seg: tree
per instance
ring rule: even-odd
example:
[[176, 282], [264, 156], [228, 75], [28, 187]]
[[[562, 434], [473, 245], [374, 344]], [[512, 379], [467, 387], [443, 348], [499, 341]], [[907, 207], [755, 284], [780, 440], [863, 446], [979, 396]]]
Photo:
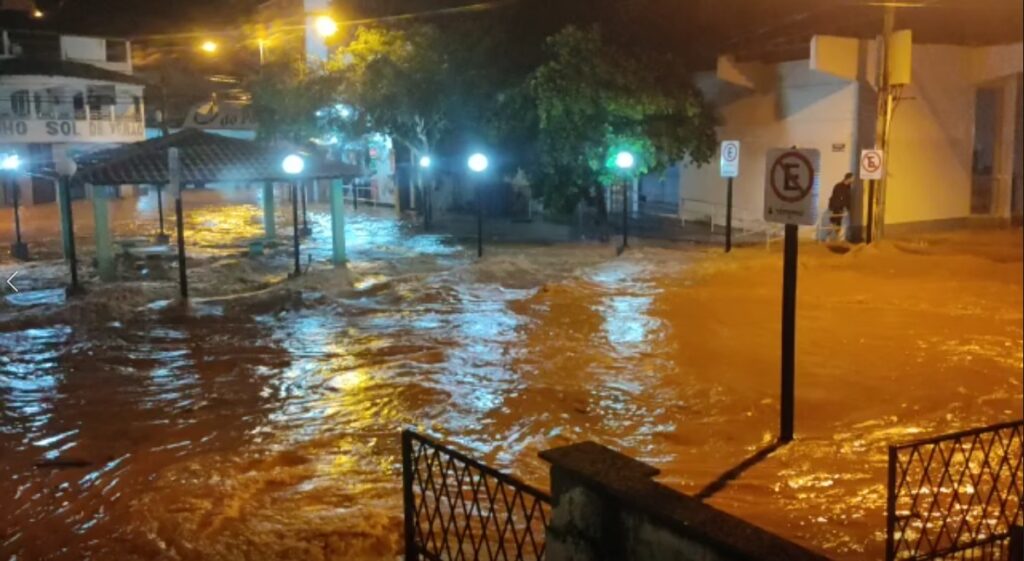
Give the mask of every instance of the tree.
[[445, 126], [445, 120], [441, 108], [439, 73], [442, 65], [441, 54], [431, 45], [434, 41], [434, 29], [419, 26], [410, 31], [389, 30], [381, 27], [364, 27], [357, 30], [355, 38], [348, 46], [341, 49], [334, 56], [331, 71], [339, 76], [339, 95], [357, 108], [357, 118], [348, 121], [340, 120], [333, 124], [350, 132], [361, 133], [372, 131], [384, 133], [418, 152], [427, 153]]
[[263, 141], [285, 140], [298, 144], [305, 144], [312, 138], [320, 136], [323, 131], [323, 122], [316, 114], [325, 107], [333, 107], [338, 101], [337, 88], [337, 76], [327, 72], [325, 68], [310, 65], [306, 60], [276, 60], [265, 66], [253, 85], [253, 111], [259, 125], [258, 136]]
[[528, 88], [537, 113], [537, 159], [530, 175], [549, 207], [568, 211], [581, 200], [600, 198], [603, 190], [592, 188], [611, 185], [620, 179], [610, 161], [620, 150], [630, 150], [636, 158], [635, 173], [641, 174], [663, 170], [686, 158], [699, 164], [709, 162], [714, 153], [716, 140], [712, 113], [678, 62], [669, 56], [626, 52], [604, 43], [598, 27], [583, 30], [570, 26], [548, 39], [548, 58], [530, 77]]

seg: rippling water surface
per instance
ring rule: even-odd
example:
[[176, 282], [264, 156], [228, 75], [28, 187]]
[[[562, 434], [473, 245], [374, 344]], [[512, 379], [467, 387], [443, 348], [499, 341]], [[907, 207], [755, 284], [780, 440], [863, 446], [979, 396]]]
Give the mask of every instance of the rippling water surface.
[[[0, 331], [0, 559], [393, 559], [401, 549], [399, 429], [410, 426], [448, 440], [471, 454], [544, 487], [548, 478], [537, 451], [584, 439], [594, 439], [662, 468], [662, 481], [692, 494], [771, 441], [777, 415], [778, 260], [757, 253], [729, 262], [691, 250], [641, 249], [616, 260], [607, 247], [495, 248], [481, 264], [445, 237], [420, 233], [379, 211], [349, 217], [351, 290], [333, 290], [335, 273], [320, 270], [298, 299], [196, 302], [190, 309], [150, 307], [119, 318]], [[917, 272], [873, 289], [900, 260], [865, 256], [862, 268], [848, 258], [811, 254], [802, 272], [798, 442], [772, 455], [714, 497], [711, 503], [845, 560], [878, 557], [887, 443], [1021, 415], [1021, 281], [1008, 265], [991, 264], [954, 282], [947, 275]], [[230, 247], [251, 230], [259, 207], [244, 203], [196, 217], [205, 248]], [[314, 208], [311, 254], [322, 260], [330, 249], [327, 216]]]

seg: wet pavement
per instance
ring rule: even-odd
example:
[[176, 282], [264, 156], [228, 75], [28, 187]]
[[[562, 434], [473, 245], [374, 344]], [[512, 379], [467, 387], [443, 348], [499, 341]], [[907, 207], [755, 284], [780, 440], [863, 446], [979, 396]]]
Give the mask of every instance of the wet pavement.
[[[585, 439], [596, 440], [663, 469], [662, 482], [692, 494], [772, 441], [777, 421], [780, 254], [747, 248], [728, 257], [701, 248], [637, 248], [616, 259], [610, 246], [493, 247], [482, 262], [445, 236], [424, 234], [381, 209], [349, 216], [350, 266], [337, 271], [320, 264], [331, 248], [326, 213], [311, 204], [313, 270], [305, 279], [285, 282], [287, 252], [251, 260], [237, 257], [239, 244], [259, 234], [259, 206], [241, 191], [218, 204], [196, 205], [189, 224], [204, 291], [225, 294], [252, 290], [244, 276], [255, 271], [269, 279], [254, 297], [200, 299], [187, 308], [164, 303], [103, 302], [102, 313], [51, 314], [18, 321], [23, 309], [7, 303], [0, 340], [0, 559], [395, 559], [401, 548], [399, 429], [409, 426], [444, 439], [486, 462], [546, 488], [547, 475], [537, 451]], [[840, 257], [816, 245], [802, 249], [798, 335], [797, 442], [776, 452], [709, 499], [712, 504], [840, 559], [879, 559], [883, 518], [886, 446], [893, 442], [1022, 416], [1021, 236], [1013, 231], [856, 250]], [[150, 224], [125, 211], [125, 236], [148, 230]], [[164, 281], [142, 300], [159, 302], [174, 287]], [[28, 312], [45, 304], [20, 304]]]

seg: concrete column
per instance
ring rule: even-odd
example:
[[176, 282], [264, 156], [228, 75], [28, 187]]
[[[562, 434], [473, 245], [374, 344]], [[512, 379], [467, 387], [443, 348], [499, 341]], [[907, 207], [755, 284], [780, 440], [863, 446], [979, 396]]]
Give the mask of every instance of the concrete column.
[[343, 187], [343, 183], [339, 178], [331, 181], [329, 185], [330, 191], [330, 204], [332, 235], [332, 261], [336, 266], [343, 265], [347, 262], [345, 231], [345, 205]]
[[996, 128], [995, 132], [996, 138], [993, 161], [993, 180], [992, 207], [993, 215], [1009, 220], [1012, 214], [1015, 162], [1015, 145], [1017, 130], [1020, 126], [1018, 108], [1019, 98], [1017, 77], [1004, 78], [1000, 88], [1000, 104], [997, 110]]
[[87, 189], [90, 193], [93, 208], [94, 222], [94, 238], [96, 249], [97, 272], [101, 280], [110, 282], [116, 279], [116, 273], [113, 251], [112, 237], [109, 225], [109, 207], [108, 200], [110, 196], [108, 187], [87, 185]]
[[276, 238], [276, 221], [275, 223], [276, 211], [274, 193], [274, 184], [268, 181], [263, 184], [263, 194], [262, 198], [263, 210], [263, 221], [266, 240], [272, 240]]

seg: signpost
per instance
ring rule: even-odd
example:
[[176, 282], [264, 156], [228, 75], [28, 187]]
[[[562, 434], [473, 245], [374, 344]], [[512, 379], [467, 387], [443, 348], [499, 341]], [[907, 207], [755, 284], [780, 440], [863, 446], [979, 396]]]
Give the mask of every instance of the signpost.
[[819, 187], [819, 170], [820, 154], [816, 149], [769, 149], [766, 160], [765, 201], [764, 217], [766, 221], [785, 224], [783, 286], [780, 419], [779, 441], [784, 443], [792, 441], [794, 433], [795, 355], [795, 327], [798, 244], [798, 225], [815, 225], [817, 217], [817, 202]]
[[864, 180], [868, 180], [869, 186], [866, 243], [870, 244], [873, 240], [874, 218], [876, 207], [875, 200], [876, 182], [882, 179], [884, 174], [884, 154], [882, 150], [876, 149], [866, 149], [861, 151], [860, 164], [860, 179]]
[[731, 251], [732, 225], [733, 189], [733, 179], [739, 175], [740, 142], [730, 140], [721, 142], [720, 157], [720, 176], [727, 179], [726, 227], [725, 250], [726, 254]]

